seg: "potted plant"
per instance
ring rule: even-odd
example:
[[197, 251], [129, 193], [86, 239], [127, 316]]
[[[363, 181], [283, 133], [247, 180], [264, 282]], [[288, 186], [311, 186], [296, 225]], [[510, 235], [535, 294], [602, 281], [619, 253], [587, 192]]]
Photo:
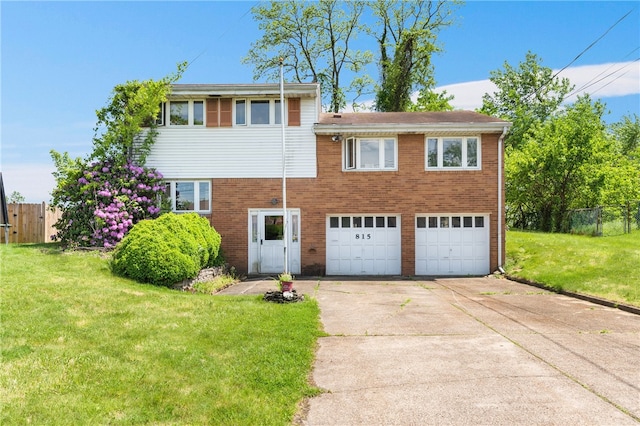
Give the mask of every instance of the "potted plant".
[[279, 288], [280, 286], [280, 291], [284, 292], [288, 292], [292, 291], [293, 287], [293, 280], [294, 280], [293, 276], [289, 273], [284, 272], [286, 273], [282, 273], [278, 276]]

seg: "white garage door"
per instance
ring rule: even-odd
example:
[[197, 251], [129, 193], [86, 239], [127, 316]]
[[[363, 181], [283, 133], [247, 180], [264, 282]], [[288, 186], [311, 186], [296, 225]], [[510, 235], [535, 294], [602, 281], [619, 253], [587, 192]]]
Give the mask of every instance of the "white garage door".
[[401, 271], [401, 259], [400, 216], [377, 216], [364, 214], [362, 215], [334, 215], [327, 217], [327, 250], [326, 275], [399, 275]]
[[417, 215], [416, 220], [416, 275], [485, 275], [490, 272], [489, 255], [489, 215], [451, 214], [449, 215]]

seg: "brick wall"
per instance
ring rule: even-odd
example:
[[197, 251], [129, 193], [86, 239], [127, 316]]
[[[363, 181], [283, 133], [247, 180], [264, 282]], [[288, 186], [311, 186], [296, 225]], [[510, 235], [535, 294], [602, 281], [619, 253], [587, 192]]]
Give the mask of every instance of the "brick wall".
[[[490, 213], [490, 269], [497, 269], [497, 142], [499, 135], [482, 135], [482, 171], [425, 171], [425, 135], [400, 135], [398, 139], [398, 172], [342, 172], [341, 143], [332, 142], [330, 136], [317, 136], [318, 179], [287, 179], [287, 207], [301, 209], [301, 258], [303, 274], [316, 272], [326, 261], [325, 245], [326, 214], [401, 214], [402, 250], [402, 275], [413, 275], [415, 271], [414, 216], [419, 213]], [[240, 271], [247, 271], [248, 232], [248, 209], [281, 207], [282, 183], [280, 179], [213, 179], [213, 201], [212, 224], [222, 235], [223, 249], [227, 260]], [[276, 207], [270, 203], [274, 197], [280, 201]]]

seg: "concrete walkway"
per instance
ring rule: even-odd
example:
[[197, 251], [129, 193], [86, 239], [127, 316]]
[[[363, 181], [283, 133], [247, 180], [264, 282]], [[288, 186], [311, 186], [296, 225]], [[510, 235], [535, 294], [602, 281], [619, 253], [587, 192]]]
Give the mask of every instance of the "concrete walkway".
[[[327, 392], [309, 400], [299, 423], [306, 425], [623, 425], [640, 423], [640, 316], [498, 278], [488, 277], [459, 279], [362, 281], [347, 279], [298, 280], [294, 283], [297, 290], [317, 299], [321, 309], [321, 320], [328, 337], [320, 338], [313, 374], [314, 383]], [[225, 294], [259, 294], [275, 288], [272, 280], [246, 281], [225, 290]]]

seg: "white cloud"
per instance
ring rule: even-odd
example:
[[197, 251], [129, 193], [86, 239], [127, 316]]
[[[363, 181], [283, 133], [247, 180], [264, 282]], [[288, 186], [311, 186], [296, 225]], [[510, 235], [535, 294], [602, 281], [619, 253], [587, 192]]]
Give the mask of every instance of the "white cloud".
[[[578, 91], [567, 100], [574, 101], [577, 95], [585, 93], [591, 93], [593, 98], [602, 98], [632, 95], [640, 93], [640, 62], [631, 62], [611, 63], [595, 65], [588, 65], [568, 68], [560, 73], [557, 77], [568, 78]], [[446, 90], [449, 95], [455, 95], [451, 104], [457, 109], [473, 110], [482, 106], [482, 96], [486, 93], [493, 93], [496, 89], [495, 85], [489, 79], [441, 86], [436, 88], [438, 92]]]
[[2, 175], [6, 196], [9, 197], [15, 190], [25, 197], [25, 202], [32, 203], [50, 202], [51, 198], [51, 193], [55, 186], [55, 180], [52, 173], [55, 169], [53, 165], [47, 164], [2, 164]]

